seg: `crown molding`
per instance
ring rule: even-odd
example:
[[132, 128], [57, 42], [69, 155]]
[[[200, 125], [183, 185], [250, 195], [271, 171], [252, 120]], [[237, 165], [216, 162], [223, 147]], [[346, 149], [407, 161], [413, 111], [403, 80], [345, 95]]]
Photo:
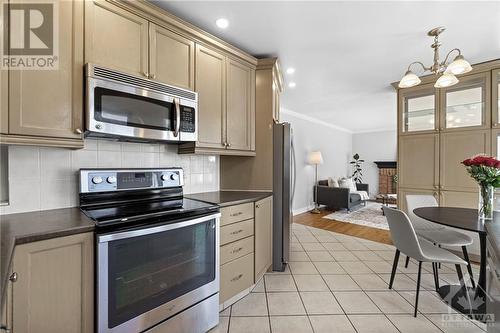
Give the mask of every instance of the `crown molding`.
[[340, 131], [352, 134], [353, 133], [351, 130], [335, 125], [329, 123], [319, 119], [299, 113], [296, 112], [283, 107], [281, 107], [280, 111], [282, 114], [286, 114], [297, 118], [327, 127]]

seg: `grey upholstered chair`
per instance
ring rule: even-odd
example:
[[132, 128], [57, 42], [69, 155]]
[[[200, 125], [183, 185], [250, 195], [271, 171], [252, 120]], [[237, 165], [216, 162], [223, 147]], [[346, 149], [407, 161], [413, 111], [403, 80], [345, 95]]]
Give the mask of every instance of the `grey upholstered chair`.
[[399, 260], [400, 252], [418, 261], [418, 272], [415, 302], [414, 318], [417, 316], [419, 292], [420, 287], [422, 263], [431, 261], [434, 273], [434, 279], [436, 290], [439, 290], [439, 281], [436, 274], [437, 268], [437, 263], [447, 263], [455, 265], [459, 280], [464, 293], [467, 297], [468, 302], [470, 303], [469, 295], [467, 291], [460, 265], [468, 264], [461, 258], [444, 249], [437, 247], [430, 242], [424, 239], [419, 239], [407, 215], [402, 211], [384, 206], [383, 209], [388, 222], [392, 240], [397, 249], [395, 254], [389, 286], [389, 290], [392, 288]]
[[[416, 208], [423, 207], [428, 207], [439, 206], [433, 195], [406, 195], [406, 199], [408, 215], [417, 235], [424, 238], [433, 243], [439, 246], [457, 247], [461, 247], [464, 259], [467, 263], [467, 267], [473, 289], [475, 288], [475, 284], [471, 265], [467, 250], [467, 246], [473, 244], [473, 238], [465, 234], [423, 219], [415, 215], [412, 211]], [[408, 257], [407, 259], [406, 267], [408, 262]]]

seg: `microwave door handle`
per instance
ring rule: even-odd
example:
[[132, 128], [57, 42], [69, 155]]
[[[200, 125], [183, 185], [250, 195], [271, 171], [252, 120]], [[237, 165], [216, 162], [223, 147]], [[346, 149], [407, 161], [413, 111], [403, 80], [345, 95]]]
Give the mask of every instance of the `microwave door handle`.
[[175, 110], [175, 120], [174, 137], [176, 137], [179, 135], [180, 127], [180, 107], [179, 100], [178, 98], [174, 98]]

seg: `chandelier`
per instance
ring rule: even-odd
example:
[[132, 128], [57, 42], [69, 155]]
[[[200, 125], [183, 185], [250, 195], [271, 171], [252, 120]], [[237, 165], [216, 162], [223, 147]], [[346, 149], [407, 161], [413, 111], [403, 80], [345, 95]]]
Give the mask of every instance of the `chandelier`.
[[[401, 88], [407, 88], [415, 86], [421, 83], [421, 79], [415, 74], [411, 70], [412, 65], [419, 65], [423, 68], [424, 72], [429, 72], [441, 77], [435, 82], [434, 87], [439, 88], [450, 87], [460, 82], [456, 76], [464, 73], [471, 72], [472, 68], [469, 62], [465, 60], [461, 53], [460, 49], [455, 48], [448, 52], [444, 60], [440, 63], [439, 50], [441, 43], [439, 40], [439, 36], [445, 29], [445, 27], [438, 27], [431, 30], [426, 34], [429, 36], [434, 37], [434, 42], [431, 46], [434, 50], [434, 59], [433, 64], [429, 67], [425, 66], [422, 62], [418, 61], [411, 63], [402, 79], [400, 81], [398, 86]], [[448, 57], [454, 52], [458, 52], [458, 54], [451, 63], [448, 63]]]

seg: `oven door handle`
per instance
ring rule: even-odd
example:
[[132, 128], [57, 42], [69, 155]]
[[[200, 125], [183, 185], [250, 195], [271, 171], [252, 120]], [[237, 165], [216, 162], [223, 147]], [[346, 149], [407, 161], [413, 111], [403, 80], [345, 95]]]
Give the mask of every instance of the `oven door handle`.
[[221, 214], [217, 213], [190, 220], [182, 221], [177, 223], [167, 224], [155, 227], [148, 228], [136, 230], [126, 231], [115, 233], [98, 236], [98, 242], [103, 243], [122, 239], [126, 239], [136, 237], [153, 234], [157, 233], [189, 226], [206, 222], [207, 221], [220, 218]]
[[173, 132], [174, 137], [177, 137], [179, 135], [180, 127], [180, 123], [181, 119], [180, 114], [180, 102], [178, 98], [174, 98], [175, 110], [175, 117], [174, 134]]

